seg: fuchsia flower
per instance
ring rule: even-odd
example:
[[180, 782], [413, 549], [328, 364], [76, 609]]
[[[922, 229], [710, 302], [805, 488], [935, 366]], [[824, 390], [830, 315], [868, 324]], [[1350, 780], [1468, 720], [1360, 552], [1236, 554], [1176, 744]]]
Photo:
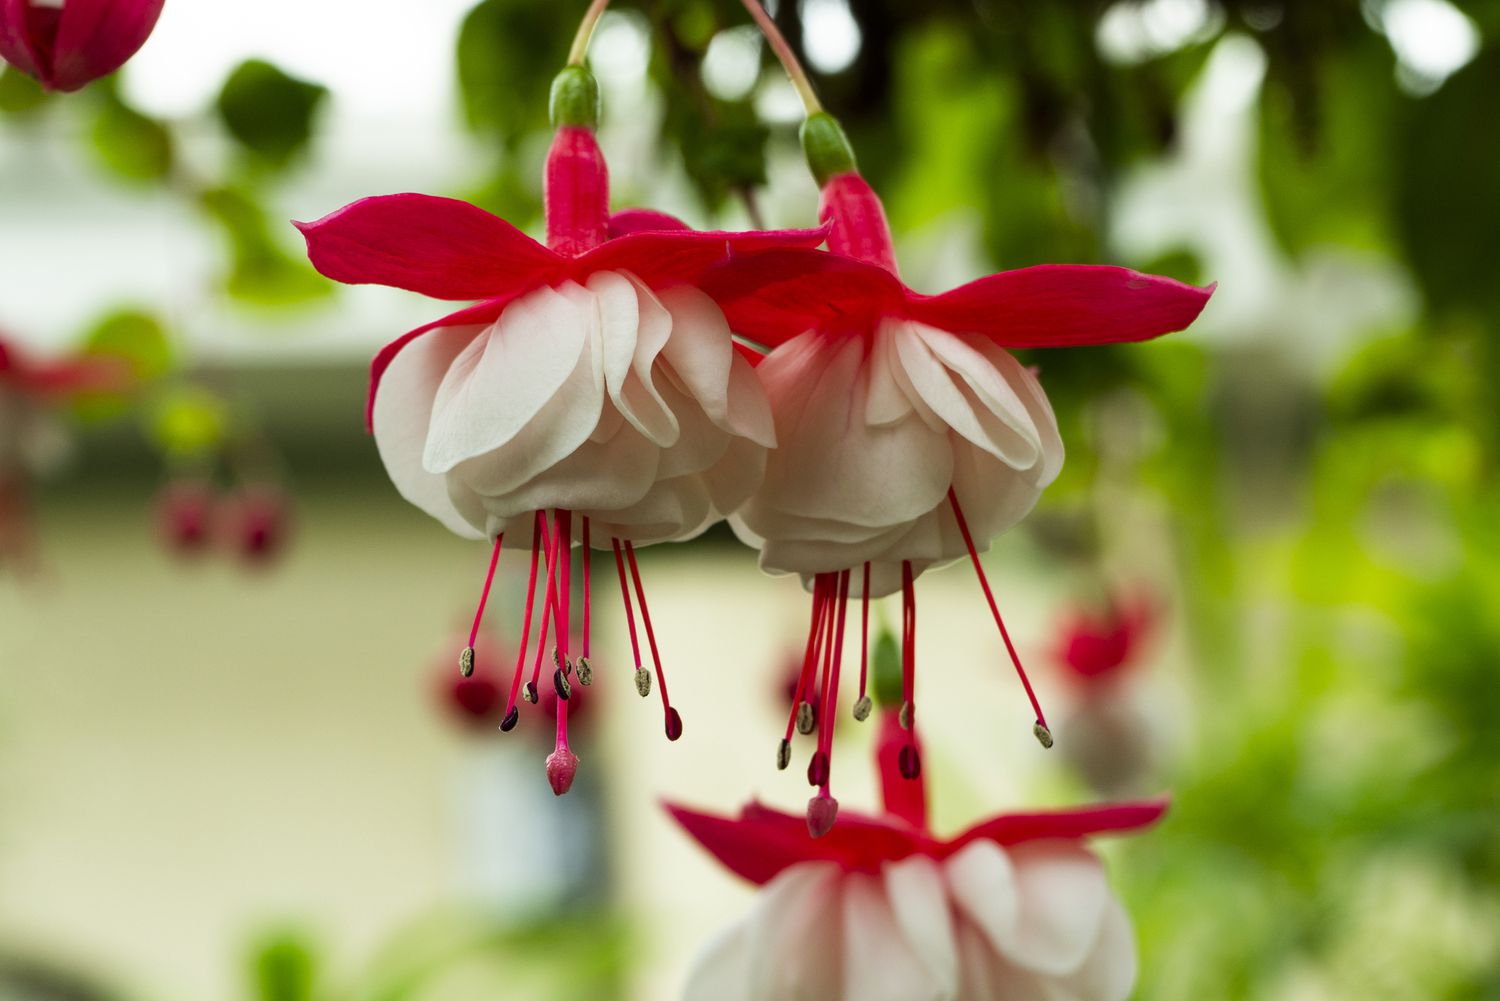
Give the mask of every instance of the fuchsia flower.
[[[822, 189], [821, 217], [831, 228], [828, 253], [792, 248], [742, 258], [719, 270], [705, 284], [737, 332], [772, 349], [756, 369], [770, 400], [779, 447], [769, 455], [762, 485], [730, 520], [744, 540], [760, 549], [764, 570], [799, 574], [812, 591], [813, 609], [799, 691], [778, 756], [787, 765], [792, 726], [806, 701], [823, 703], [816, 716], [826, 722], [807, 774], [820, 799], [829, 799], [830, 758], [847, 600], [903, 592], [904, 721], [914, 727], [915, 578], [930, 566], [969, 556], [1003, 640], [1032, 702], [1038, 739], [1050, 747], [1051, 734], [1008, 635], [977, 557], [990, 538], [1021, 520], [1059, 471], [1064, 453], [1053, 414], [1039, 382], [1007, 349], [1139, 341], [1182, 329], [1198, 315], [1213, 291], [1116, 267], [1048, 265], [997, 274], [932, 297], [914, 292], [898, 278], [891, 236], [880, 200], [858, 173], [843, 133], [832, 118], [819, 112], [808, 119], [803, 138]], [[864, 639], [857, 716], [866, 711]]]
[[895, 711], [883, 711], [877, 755], [886, 802], [883, 816], [846, 815], [826, 837], [812, 838], [801, 818], [751, 803], [736, 820], [669, 806], [675, 819], [728, 869], [763, 888], [748, 916], [716, 939], [698, 958], [688, 980], [685, 1001], [780, 1001], [791, 997], [820, 1001], [984, 1001], [1049, 998], [1059, 1001], [1124, 1001], [1134, 984], [1136, 960], [1128, 918], [1108, 887], [1101, 863], [1083, 844], [1088, 836], [1139, 830], [1159, 820], [1167, 804], [1161, 800], [992, 817], [949, 839], [935, 837], [927, 827], [923, 785], [899, 764], [913, 746]]
[[48, 90], [75, 91], [97, 78], [113, 73], [140, 49], [152, 31], [163, 8], [164, 0], [0, 0], [0, 58], [40, 81]]
[[[534, 703], [548, 629], [566, 638], [573, 627], [570, 580], [573, 545], [613, 550], [634, 647], [637, 688], [644, 697], [653, 685], [636, 643], [632, 589], [649, 643], [669, 739], [681, 735], [681, 719], [668, 698], [634, 546], [692, 537], [739, 506], [758, 483], [774, 434], [766, 400], [749, 362], [735, 350], [724, 315], [695, 284], [704, 272], [740, 253], [821, 243], [824, 231], [715, 233], [660, 229], [676, 223], [652, 212], [608, 217], [608, 173], [592, 129], [597, 118], [597, 85], [580, 65], [561, 74], [554, 88], [555, 137], [546, 164], [546, 246], [494, 216], [464, 202], [413, 194], [364, 199], [302, 228], [314, 266], [339, 282], [386, 284], [438, 298], [484, 300], [404, 335], [384, 348], [373, 362], [368, 416], [381, 457], [401, 494], [458, 534], [492, 539], [491, 577], [503, 540], [532, 549], [526, 619], [501, 729], [516, 725], [518, 691]], [[565, 638], [554, 651], [554, 687], [559, 693], [556, 751], [548, 764], [555, 791], [565, 792], [577, 764], [566, 739], [566, 701], [572, 675], [589, 684], [590, 563], [585, 557], [581, 655], [575, 663]], [[539, 555], [544, 550], [546, 572], [540, 636], [530, 681], [522, 688]], [[460, 659], [465, 673], [474, 665], [472, 641]]]
[[1082, 689], [1091, 690], [1111, 685], [1139, 655], [1141, 648], [1156, 626], [1160, 611], [1154, 601], [1142, 594], [1131, 597], [1113, 597], [1099, 610], [1078, 607], [1070, 610], [1061, 622], [1053, 658]]

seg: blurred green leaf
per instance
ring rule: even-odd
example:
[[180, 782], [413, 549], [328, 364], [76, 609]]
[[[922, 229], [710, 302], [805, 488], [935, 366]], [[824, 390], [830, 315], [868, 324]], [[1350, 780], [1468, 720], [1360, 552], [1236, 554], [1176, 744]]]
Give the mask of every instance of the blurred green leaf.
[[308, 146], [312, 136], [317, 113], [328, 97], [328, 90], [321, 85], [295, 78], [265, 60], [250, 59], [237, 66], [225, 81], [216, 101], [216, 109], [229, 134], [254, 157], [270, 166], [283, 167]]
[[314, 996], [316, 965], [313, 949], [305, 939], [287, 931], [271, 937], [261, 944], [252, 957], [256, 1001], [310, 1001]]
[[558, 29], [558, 12], [550, 5], [504, 0], [483, 0], [463, 19], [457, 42], [457, 69], [460, 92], [466, 119], [471, 129], [496, 137], [511, 146], [527, 133], [548, 127], [548, 96], [553, 76], [564, 66], [570, 41], [570, 31]]
[[220, 224], [227, 238], [230, 252], [230, 269], [224, 280], [226, 291], [233, 297], [252, 304], [278, 306], [302, 304], [332, 295], [333, 286], [318, 274], [304, 258], [290, 254], [275, 237], [265, 210], [246, 188], [225, 187], [203, 192], [199, 202], [210, 217]]
[[164, 123], [140, 113], [113, 96], [107, 95], [98, 102], [90, 134], [94, 150], [100, 162], [118, 177], [134, 182], [149, 182], [160, 181], [168, 177], [173, 167], [174, 143], [172, 134]]
[[156, 401], [149, 419], [148, 432], [153, 445], [170, 459], [190, 461], [209, 457], [223, 445], [229, 429], [230, 417], [228, 405], [216, 394], [198, 385], [185, 384], [174, 387], [161, 395]]
[[764, 185], [766, 180], [765, 148], [770, 129], [761, 123], [750, 101], [726, 101], [713, 98], [700, 91], [695, 95], [684, 92], [669, 96], [664, 130], [674, 139], [682, 154], [685, 171], [709, 210], [717, 211], [736, 190]]
[[23, 117], [34, 113], [47, 104], [52, 96], [46, 92], [36, 80], [13, 67], [0, 63], [0, 114], [16, 117]]

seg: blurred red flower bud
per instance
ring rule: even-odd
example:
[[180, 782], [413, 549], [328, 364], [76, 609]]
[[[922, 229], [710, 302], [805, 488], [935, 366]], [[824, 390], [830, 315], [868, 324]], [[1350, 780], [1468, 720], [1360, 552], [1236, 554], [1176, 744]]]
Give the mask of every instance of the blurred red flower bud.
[[1085, 686], [1097, 685], [1108, 682], [1140, 655], [1141, 649], [1159, 618], [1159, 609], [1151, 598], [1139, 594], [1132, 597], [1113, 597], [1099, 610], [1075, 608], [1064, 617], [1060, 625], [1053, 658], [1071, 674], [1074, 680]]
[[0, 0], [0, 56], [18, 69], [36, 78], [48, 90], [75, 91], [93, 80], [115, 71], [140, 49], [152, 31], [161, 12], [164, 0]]
[[211, 485], [200, 480], [180, 480], [169, 484], [159, 492], [155, 501], [155, 515], [159, 537], [164, 547], [178, 555], [196, 555], [204, 549], [211, 538], [215, 521], [217, 497]]
[[229, 503], [225, 523], [229, 541], [248, 562], [259, 564], [267, 563], [281, 554], [290, 535], [291, 521], [290, 507], [283, 491], [273, 487], [258, 486], [245, 489]]

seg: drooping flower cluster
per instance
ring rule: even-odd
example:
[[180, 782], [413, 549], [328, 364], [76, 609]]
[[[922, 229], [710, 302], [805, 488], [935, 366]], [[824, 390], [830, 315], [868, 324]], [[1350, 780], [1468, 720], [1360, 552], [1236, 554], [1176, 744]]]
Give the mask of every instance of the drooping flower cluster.
[[[547, 767], [555, 791], [566, 791], [577, 764], [566, 737], [567, 696], [574, 681], [590, 683], [591, 565], [582, 559], [581, 649], [571, 648], [573, 548], [612, 551], [641, 694], [659, 689], [668, 738], [682, 734], [681, 716], [670, 702], [635, 551], [640, 544], [687, 539], [726, 517], [770, 572], [799, 574], [812, 593], [811, 620], [778, 765], [789, 766], [793, 729], [819, 733], [808, 769], [812, 831], [826, 834], [838, 811], [829, 787], [849, 599], [860, 599], [860, 681], [854, 716], [867, 717], [868, 602], [899, 591], [902, 597], [903, 725], [910, 738], [900, 768], [913, 779], [921, 768], [915, 738], [915, 581], [927, 568], [967, 556], [972, 561], [1003, 642], [1035, 710], [1034, 730], [1047, 747], [1052, 738], [978, 560], [989, 539], [1020, 521], [1060, 469], [1063, 447], [1045, 393], [1008, 349], [1144, 340], [1187, 326], [1212, 292], [1117, 267], [1045, 266], [994, 275], [933, 297], [901, 283], [884, 213], [833, 118], [814, 114], [803, 131], [810, 164], [823, 187], [821, 230], [699, 234], [656, 212], [609, 213], [607, 171], [595, 137], [597, 87], [582, 65], [570, 65], [554, 85], [555, 136], [545, 170], [546, 246], [466, 202], [408, 194], [365, 199], [302, 228], [315, 267], [340, 282], [385, 284], [442, 299], [483, 300], [398, 338], [373, 361], [368, 415], [381, 457], [401, 494], [460, 535], [489, 538], [494, 550], [473, 626], [476, 636], [502, 545], [530, 549], [530, 572], [521, 636], [500, 729], [517, 725], [519, 696], [535, 703], [550, 633], [553, 688], [559, 693], [556, 748]], [[539, 576], [542, 593], [536, 650], [527, 661]], [[464, 674], [474, 670], [473, 638], [459, 658]], [[636, 606], [653, 670], [643, 664]]]

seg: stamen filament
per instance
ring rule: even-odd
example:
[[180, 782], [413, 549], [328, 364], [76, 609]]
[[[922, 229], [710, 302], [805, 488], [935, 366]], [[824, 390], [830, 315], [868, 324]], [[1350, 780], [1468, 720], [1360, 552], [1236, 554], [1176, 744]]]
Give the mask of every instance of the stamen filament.
[[833, 628], [833, 647], [831, 657], [831, 668], [825, 679], [823, 698], [822, 726], [819, 733], [820, 747], [827, 765], [821, 786], [824, 792], [828, 792], [831, 776], [831, 763], [843, 650], [844, 632], [850, 571], [846, 569], [838, 574], [836, 605], [836, 623]]
[[[561, 549], [558, 570], [557, 590], [560, 603], [556, 629], [559, 669], [565, 677], [567, 672], [571, 593], [570, 586], [571, 564], [571, 512], [563, 509], [554, 512], [555, 526], [554, 538]], [[556, 750], [563, 753], [569, 750], [567, 729], [568, 707], [569, 698], [556, 698]]]
[[509, 692], [507, 703], [507, 718], [514, 709], [520, 686], [527, 652], [533, 612], [541, 541], [541, 525], [544, 515], [539, 511], [534, 514], [533, 537], [531, 548], [530, 565], [523, 623], [512, 683]]
[[[1050, 745], [1050, 733], [1042, 709], [1006, 627], [984, 571], [966, 521], [953, 488], [950, 486], [948, 493], [949, 502], [981, 587], [1010, 658], [1035, 713], [1036, 723], [1039, 728], [1038, 737], [1046, 745]], [[1043, 732], [1048, 735], [1043, 739]]]
[[626, 539], [623, 545], [633, 581], [637, 600], [651, 653], [663, 705], [668, 739], [676, 741], [681, 734], [681, 717], [670, 702], [667, 686], [641, 577], [632, 542]]
[[819, 575], [815, 577], [812, 611], [808, 638], [804, 652], [803, 663], [792, 702], [784, 740], [789, 742], [796, 725], [799, 710], [818, 656], [819, 642], [822, 633], [821, 626], [825, 600], [824, 577]]
[[542, 617], [538, 632], [538, 642], [529, 687], [530, 699], [535, 702], [542, 663], [545, 656], [549, 629], [558, 600], [556, 591], [560, 542], [560, 533], [553, 532], [547, 539], [548, 556], [546, 568], [546, 597], [544, 601]]
[[861, 602], [861, 645], [859, 687], [859, 699], [862, 703], [867, 697], [868, 657], [869, 592], [870, 588], [871, 569], [869, 561], [863, 564]]
[[[612, 543], [626, 619], [628, 626], [635, 670], [638, 674], [642, 669], [641, 658], [630, 591], [621, 544], [619, 538], [613, 538]], [[639, 692], [644, 697], [649, 694], [649, 689]]]
[[590, 534], [590, 519], [584, 516], [581, 523], [581, 551], [580, 556], [582, 567], [583, 595], [582, 620], [582, 647], [581, 656], [586, 659], [590, 657], [591, 611], [591, 561]]
[[472, 675], [474, 668], [474, 653], [479, 630], [495, 574], [504, 539], [504, 533], [500, 532], [496, 538], [478, 605], [468, 639], [468, 643], [460, 658], [460, 669], [463, 676], [468, 677]]

